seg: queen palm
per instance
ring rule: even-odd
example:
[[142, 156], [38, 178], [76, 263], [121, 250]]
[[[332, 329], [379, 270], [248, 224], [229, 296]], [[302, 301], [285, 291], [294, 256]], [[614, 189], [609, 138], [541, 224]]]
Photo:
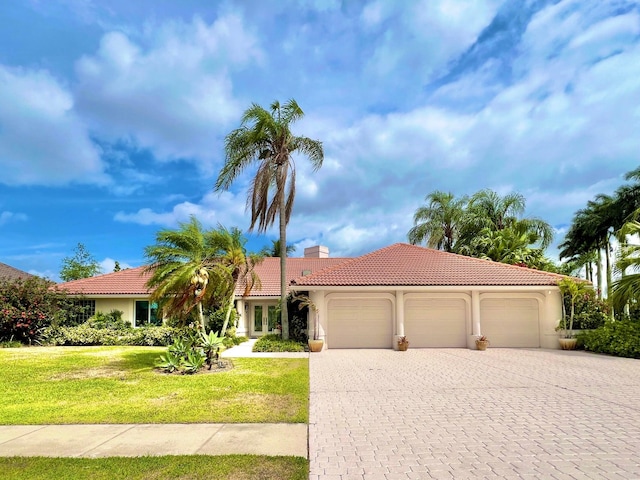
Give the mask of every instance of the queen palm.
[[285, 340], [289, 335], [287, 306], [286, 273], [286, 227], [290, 219], [295, 195], [295, 162], [291, 156], [299, 152], [310, 160], [314, 172], [320, 168], [324, 159], [322, 143], [304, 136], [294, 136], [290, 129], [292, 124], [303, 117], [304, 113], [295, 100], [291, 99], [281, 106], [278, 101], [273, 102], [269, 111], [254, 103], [244, 112], [240, 127], [228, 134], [225, 140], [225, 163], [220, 172], [214, 188], [219, 191], [228, 189], [247, 167], [257, 163], [257, 170], [248, 192], [247, 206], [251, 211], [250, 231], [257, 227], [259, 232], [264, 232], [279, 219], [280, 262], [280, 281], [281, 293], [280, 302], [282, 333]]
[[456, 199], [453, 194], [440, 191], [435, 191], [426, 196], [427, 205], [418, 208], [414, 215], [414, 226], [408, 233], [408, 238], [411, 244], [418, 244], [426, 241], [428, 247], [452, 252], [458, 237], [465, 211], [465, 207], [468, 200], [466, 196]]

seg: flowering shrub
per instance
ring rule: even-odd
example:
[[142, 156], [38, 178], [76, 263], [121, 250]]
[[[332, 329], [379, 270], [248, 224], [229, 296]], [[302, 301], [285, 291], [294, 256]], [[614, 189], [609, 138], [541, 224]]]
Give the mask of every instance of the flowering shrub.
[[31, 277], [27, 279], [9, 280], [0, 280], [0, 341], [15, 340], [25, 343], [32, 343], [38, 335], [41, 329], [50, 325], [64, 324], [73, 308], [72, 303], [63, 292], [49, 290], [53, 283], [39, 277]]

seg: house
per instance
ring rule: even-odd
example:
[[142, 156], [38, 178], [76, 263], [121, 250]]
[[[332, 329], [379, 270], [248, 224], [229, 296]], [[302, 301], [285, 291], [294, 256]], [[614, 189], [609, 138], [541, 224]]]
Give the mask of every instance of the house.
[[0, 263], [0, 280], [7, 280], [26, 279], [33, 276], [33, 275], [10, 266], [1, 262]]
[[[309, 313], [309, 337], [313, 336], [316, 322], [319, 330], [317, 337], [325, 339], [325, 348], [394, 348], [398, 337], [406, 334], [413, 348], [433, 347], [446, 348], [475, 348], [475, 338], [482, 334], [490, 338], [492, 347], [558, 348], [556, 326], [561, 316], [561, 296], [557, 283], [561, 275], [493, 262], [402, 243], [398, 243], [355, 258], [330, 258], [326, 247], [305, 248], [305, 258], [287, 258], [287, 281], [291, 292], [308, 295], [316, 308]], [[135, 325], [160, 322], [157, 307], [149, 302], [149, 292], [145, 285], [148, 275], [139, 267], [96, 277], [68, 282], [59, 286], [92, 302], [94, 311], [122, 310], [124, 319]], [[267, 258], [255, 269], [263, 286], [242, 297], [244, 286], [239, 284], [236, 294], [236, 308], [239, 314], [237, 334], [258, 337], [275, 329], [279, 296], [279, 258]]]

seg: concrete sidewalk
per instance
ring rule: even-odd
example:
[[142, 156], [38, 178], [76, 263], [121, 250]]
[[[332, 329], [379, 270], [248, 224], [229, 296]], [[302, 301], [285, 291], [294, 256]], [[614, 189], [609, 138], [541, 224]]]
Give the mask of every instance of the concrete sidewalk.
[[205, 455], [247, 454], [278, 456], [297, 456], [308, 458], [307, 439], [307, 424], [137, 424], [111, 425], [94, 424], [90, 425], [34, 425], [0, 426], [0, 456], [90, 457], [125, 457], [198, 454]]

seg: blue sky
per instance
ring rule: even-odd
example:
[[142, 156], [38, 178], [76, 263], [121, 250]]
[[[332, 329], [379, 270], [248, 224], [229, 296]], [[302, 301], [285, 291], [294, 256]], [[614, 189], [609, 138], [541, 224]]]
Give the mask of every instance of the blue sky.
[[[253, 101], [266, 107], [274, 100], [296, 99], [306, 114], [293, 131], [324, 142], [325, 165], [314, 175], [303, 158], [297, 159], [297, 199], [287, 234], [301, 256], [304, 246], [327, 244], [333, 256], [354, 256], [405, 239], [415, 211], [428, 193], [439, 189], [463, 196], [488, 187], [502, 194], [517, 190], [527, 198], [527, 215], [543, 218], [555, 227], [557, 242], [561, 241], [575, 211], [599, 193], [611, 193], [624, 182], [622, 175], [640, 165], [640, 3], [622, 0], [425, 0], [421, 1], [293, 0], [265, 1], [147, 0], [13, 0], [0, 3], [0, 206], [0, 262], [57, 280], [62, 260], [81, 241], [108, 272], [116, 259], [123, 266], [142, 265], [144, 247], [153, 243], [156, 231], [196, 216], [204, 225], [249, 228], [245, 207], [247, 183], [253, 172], [247, 172], [229, 192], [217, 193], [212, 189], [224, 159], [223, 137], [239, 125], [242, 113]], [[249, 249], [257, 250], [277, 237], [276, 229], [261, 237], [250, 236]]]

